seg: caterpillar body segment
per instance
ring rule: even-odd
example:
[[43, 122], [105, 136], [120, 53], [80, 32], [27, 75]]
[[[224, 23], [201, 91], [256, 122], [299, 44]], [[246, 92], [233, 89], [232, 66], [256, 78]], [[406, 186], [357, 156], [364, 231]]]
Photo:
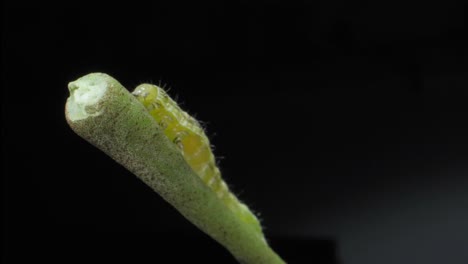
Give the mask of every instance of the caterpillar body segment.
[[212, 152], [210, 142], [203, 129], [197, 120], [181, 109], [175, 101], [171, 99], [163, 89], [155, 85], [149, 84], [140, 84], [132, 93], [144, 106], [150, 114], [163, 130], [165, 135], [177, 146], [186, 161], [192, 169], [213, 192], [215, 192], [218, 198], [243, 221], [249, 224], [258, 232], [262, 232], [261, 226], [256, 216], [250, 211], [246, 205], [239, 201], [235, 195], [231, 192], [221, 176], [221, 172], [217, 166], [215, 158]]

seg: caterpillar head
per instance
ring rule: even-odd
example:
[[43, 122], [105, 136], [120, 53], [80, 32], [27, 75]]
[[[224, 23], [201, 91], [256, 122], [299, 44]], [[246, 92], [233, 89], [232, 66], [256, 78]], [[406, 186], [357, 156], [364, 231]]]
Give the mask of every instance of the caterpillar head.
[[133, 92], [131, 93], [146, 107], [147, 107], [157, 99], [162, 90], [162, 89], [154, 85], [148, 84], [142, 84], [138, 86], [137, 86]]

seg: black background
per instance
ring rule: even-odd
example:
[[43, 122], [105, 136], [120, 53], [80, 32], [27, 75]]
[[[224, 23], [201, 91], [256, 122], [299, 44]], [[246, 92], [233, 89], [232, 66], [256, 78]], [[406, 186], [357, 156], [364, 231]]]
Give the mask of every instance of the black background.
[[64, 105], [68, 94], [67, 83], [87, 73], [98, 71], [112, 75], [130, 90], [142, 82], [162, 83], [184, 108], [202, 121], [213, 144], [225, 179], [240, 198], [260, 214], [271, 244], [289, 263], [339, 263], [350, 264], [381, 263], [468, 263], [468, 129], [467, 124], [468, 74], [465, 8], [462, 1], [419, 2], [411, 1], [370, 1], [375, 3], [358, 3], [354, 1], [218, 1], [206, 2], [156, 1], [140, 6], [135, 3], [105, 5], [94, 2], [32, 3], [3, 1], [2, 36], [2, 111], [3, 231], [3, 263], [20, 263], [33, 260], [57, 263], [125, 260], [134, 263], [235, 263], [224, 249], [194, 227], [139, 180], [72, 132], [64, 120]]

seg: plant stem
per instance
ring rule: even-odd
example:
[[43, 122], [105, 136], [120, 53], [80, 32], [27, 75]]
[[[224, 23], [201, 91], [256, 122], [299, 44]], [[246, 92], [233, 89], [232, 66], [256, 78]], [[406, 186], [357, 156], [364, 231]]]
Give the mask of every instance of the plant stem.
[[250, 226], [239, 220], [193, 171], [185, 161], [182, 155], [173, 143], [169, 141], [157, 124], [141, 103], [136, 100], [120, 83], [108, 75], [101, 73], [91, 73], [69, 84], [70, 96], [66, 105], [66, 119], [73, 130], [80, 136], [104, 152], [137, 176], [180, 212], [186, 218], [195, 225], [229, 250], [240, 263], [249, 264], [280, 264], [285, 263], [269, 246], [262, 235], [257, 232]]

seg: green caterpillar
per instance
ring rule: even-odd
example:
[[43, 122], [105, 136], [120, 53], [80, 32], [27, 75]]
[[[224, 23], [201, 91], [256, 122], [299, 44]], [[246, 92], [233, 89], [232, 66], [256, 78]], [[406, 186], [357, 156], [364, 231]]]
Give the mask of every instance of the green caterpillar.
[[250, 211], [246, 205], [239, 201], [235, 195], [231, 192], [226, 184], [223, 180], [211, 149], [209, 140], [199, 122], [180, 108], [175, 101], [171, 99], [163, 89], [155, 85], [149, 84], [140, 84], [132, 93], [144, 106], [154, 119], [164, 131], [164, 134], [176, 145], [191, 168], [230, 210], [244, 222], [253, 226], [255, 230], [261, 233], [262, 229], [257, 217]]

